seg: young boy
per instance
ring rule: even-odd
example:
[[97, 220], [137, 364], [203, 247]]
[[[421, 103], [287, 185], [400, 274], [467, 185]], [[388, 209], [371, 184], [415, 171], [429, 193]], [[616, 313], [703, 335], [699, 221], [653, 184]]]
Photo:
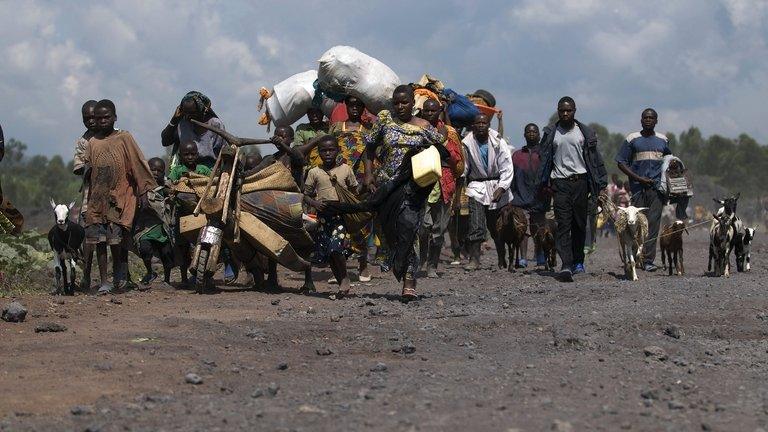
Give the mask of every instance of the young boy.
[[346, 295], [350, 289], [350, 282], [346, 268], [346, 259], [350, 253], [350, 237], [346, 231], [343, 218], [337, 215], [330, 215], [326, 213], [326, 201], [336, 201], [340, 200], [331, 177], [340, 185], [351, 190], [358, 189], [358, 183], [352, 170], [347, 164], [337, 164], [337, 157], [339, 153], [339, 147], [336, 138], [331, 135], [326, 135], [319, 140], [318, 147], [318, 152], [323, 164], [309, 170], [304, 187], [306, 204], [316, 209], [320, 225], [315, 235], [316, 250], [313, 262], [320, 263], [329, 263], [332, 271], [340, 286], [339, 291], [340, 296]]
[[[83, 177], [81, 186], [82, 198], [78, 223], [84, 223], [89, 192], [88, 188], [89, 162], [86, 158], [88, 146], [88, 141], [94, 136], [98, 129], [96, 123], [94, 112], [97, 101], [93, 100], [88, 100], [83, 105], [81, 109], [82, 119], [83, 124], [87, 130], [75, 141], [75, 150], [73, 162], [73, 174]], [[85, 244], [83, 247], [83, 254], [85, 261], [84, 276], [81, 282], [81, 290], [86, 293], [90, 288], [90, 278], [92, 266], [94, 249], [93, 245]]]
[[134, 238], [136, 242], [139, 255], [144, 263], [147, 272], [140, 282], [146, 287], [159, 276], [152, 269], [152, 257], [157, 256], [162, 261], [164, 272], [164, 280], [166, 284], [170, 284], [170, 274], [173, 267], [173, 253], [170, 228], [171, 220], [170, 203], [168, 197], [165, 176], [165, 162], [159, 158], [153, 158], [148, 161], [149, 168], [157, 183], [157, 187], [147, 192], [146, 197], [142, 197], [134, 228]]
[[[178, 182], [182, 176], [191, 172], [207, 176], [211, 175], [211, 169], [204, 165], [198, 163], [198, 152], [197, 145], [193, 142], [185, 142], [180, 145], [179, 152], [180, 160], [181, 164], [172, 167], [168, 175], [169, 180], [173, 182]], [[191, 264], [190, 249], [190, 244], [184, 239], [177, 235], [176, 239], [176, 253], [179, 258], [181, 278], [181, 283], [184, 287], [189, 285], [188, 276], [188, 270]], [[178, 218], [185, 215], [179, 213], [175, 222], [177, 227], [179, 226]]]
[[212, 170], [205, 165], [198, 163], [199, 155], [197, 145], [192, 141], [180, 144], [179, 153], [181, 164], [173, 167], [168, 174], [169, 179], [174, 182], [178, 182], [183, 175], [190, 172], [194, 172], [198, 174], [209, 176]]
[[112, 256], [114, 285], [119, 286], [125, 279], [127, 266], [123, 266], [124, 242], [129, 238], [126, 234], [131, 230], [137, 206], [138, 197], [157, 186], [141, 151], [131, 134], [126, 131], [113, 129], [117, 118], [114, 102], [105, 99], [98, 102], [94, 109], [97, 131], [89, 141], [85, 156], [92, 166], [88, 178], [89, 192], [88, 205], [85, 215], [86, 244], [95, 245], [101, 283], [99, 290], [100, 295], [110, 293], [114, 286], [107, 283], [107, 246], [110, 246]]

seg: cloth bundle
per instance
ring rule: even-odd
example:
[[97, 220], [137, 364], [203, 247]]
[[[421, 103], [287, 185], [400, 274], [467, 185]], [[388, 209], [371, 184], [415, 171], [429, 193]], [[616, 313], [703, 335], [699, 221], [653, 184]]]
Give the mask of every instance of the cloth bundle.
[[337, 46], [328, 50], [320, 57], [319, 62], [317, 89], [321, 91], [326, 95], [338, 101], [345, 96], [352, 95], [360, 98], [371, 113], [377, 113], [383, 109], [388, 109], [393, 91], [401, 82], [395, 72], [383, 63], [376, 59], [367, 55], [352, 47], [346, 46]]

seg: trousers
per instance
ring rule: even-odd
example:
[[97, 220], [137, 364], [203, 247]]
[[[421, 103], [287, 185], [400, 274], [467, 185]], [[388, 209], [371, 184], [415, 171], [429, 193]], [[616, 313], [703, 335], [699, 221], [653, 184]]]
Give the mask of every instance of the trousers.
[[575, 180], [565, 179], [553, 179], [552, 184], [554, 194], [553, 207], [557, 225], [556, 236], [556, 247], [562, 263], [562, 268], [569, 269], [575, 264], [584, 264], [584, 250], [587, 222], [589, 191], [588, 181], [585, 176]]

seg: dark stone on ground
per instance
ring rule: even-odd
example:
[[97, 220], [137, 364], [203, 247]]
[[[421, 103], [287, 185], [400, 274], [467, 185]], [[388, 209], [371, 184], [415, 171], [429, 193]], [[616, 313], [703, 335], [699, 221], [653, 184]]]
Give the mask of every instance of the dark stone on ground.
[[9, 304], [3, 308], [2, 313], [2, 320], [9, 322], [23, 322], [27, 314], [27, 310], [21, 303], [14, 301]]
[[35, 327], [35, 333], [48, 332], [63, 332], [67, 330], [67, 327], [61, 324], [51, 322], [47, 322], [39, 325]]
[[674, 325], [668, 325], [664, 330], [664, 334], [668, 336], [676, 339], [680, 339], [681, 336], [681, 332], [678, 326]]
[[370, 371], [375, 372], [384, 372], [388, 370], [388, 366], [384, 363], [380, 362], [378, 363], [370, 369]]

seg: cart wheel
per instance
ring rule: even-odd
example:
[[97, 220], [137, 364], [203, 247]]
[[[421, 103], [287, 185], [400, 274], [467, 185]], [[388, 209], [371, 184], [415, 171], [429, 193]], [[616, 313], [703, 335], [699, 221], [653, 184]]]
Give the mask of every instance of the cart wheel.
[[195, 268], [196, 275], [195, 282], [195, 289], [198, 294], [203, 294], [210, 282], [210, 277], [207, 273], [208, 262], [209, 254], [209, 250], [205, 249], [201, 249], [199, 253], [197, 262]]

